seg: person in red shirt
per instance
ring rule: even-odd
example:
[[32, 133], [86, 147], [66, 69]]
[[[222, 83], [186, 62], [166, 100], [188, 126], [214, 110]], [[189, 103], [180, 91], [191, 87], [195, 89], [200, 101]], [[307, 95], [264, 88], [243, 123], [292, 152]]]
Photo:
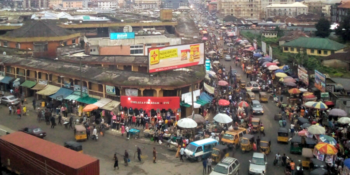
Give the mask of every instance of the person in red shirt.
[[21, 118], [21, 109], [19, 108], [18, 107], [17, 112], [18, 118]]
[[136, 116], [134, 114], [132, 117], [132, 122], [136, 127]]

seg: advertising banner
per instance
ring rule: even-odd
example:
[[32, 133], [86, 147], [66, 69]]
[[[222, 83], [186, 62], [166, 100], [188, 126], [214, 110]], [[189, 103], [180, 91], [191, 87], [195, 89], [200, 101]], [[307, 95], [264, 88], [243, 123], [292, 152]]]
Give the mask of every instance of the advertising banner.
[[126, 39], [134, 39], [135, 37], [135, 33], [133, 32], [125, 32], [123, 33], [110, 33], [110, 38], [111, 40]]
[[180, 97], [135, 97], [125, 96], [121, 96], [120, 100], [121, 106], [129, 108], [135, 108], [139, 109], [141, 108], [147, 111], [153, 109], [157, 110], [158, 108], [159, 110], [166, 109], [176, 109], [180, 108]]
[[126, 96], [138, 96], [138, 89], [125, 89], [125, 92]]
[[315, 72], [315, 82], [314, 86], [322, 92], [325, 92], [326, 82], [326, 76], [318, 71], [316, 69]]
[[265, 55], [267, 52], [266, 48], [267, 50], [266, 46], [267, 47], [265, 42], [262, 41], [262, 51]]
[[204, 63], [204, 43], [199, 43], [195, 44], [191, 44], [174, 46], [164, 47], [151, 48], [148, 50], [149, 64], [149, 73], [164, 71], [181, 68], [199, 65], [203, 65]]
[[[80, 92], [80, 90], [81, 86], [79, 85], [74, 85], [74, 91], [76, 91]], [[88, 91], [87, 87], [82, 86], [84, 87], [82, 87], [82, 92], [85, 93], [89, 94], [88, 93]]]
[[304, 84], [308, 86], [309, 84], [308, 74], [307, 70], [303, 67], [299, 65], [298, 66], [298, 76], [299, 80], [303, 82]]
[[[181, 99], [183, 101], [186, 103], [192, 103], [192, 92], [190, 92], [182, 94]], [[193, 92], [193, 100], [196, 101], [197, 97], [200, 96], [200, 90], [196, 90], [194, 91]]]
[[273, 60], [273, 50], [271, 46], [269, 46], [269, 55]]
[[108, 94], [115, 95], [116, 94], [115, 91], [115, 86], [112, 86], [106, 85], [106, 93]]

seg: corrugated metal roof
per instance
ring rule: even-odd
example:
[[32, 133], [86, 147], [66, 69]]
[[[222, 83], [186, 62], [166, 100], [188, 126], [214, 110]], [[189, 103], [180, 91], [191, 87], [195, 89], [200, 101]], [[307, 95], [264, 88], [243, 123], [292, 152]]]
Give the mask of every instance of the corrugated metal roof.
[[311, 38], [301, 37], [297, 39], [296, 39], [282, 45], [283, 46], [303, 48], [317, 49], [328, 50], [332, 50], [336, 51], [344, 48], [346, 46], [344, 45], [326, 38]]

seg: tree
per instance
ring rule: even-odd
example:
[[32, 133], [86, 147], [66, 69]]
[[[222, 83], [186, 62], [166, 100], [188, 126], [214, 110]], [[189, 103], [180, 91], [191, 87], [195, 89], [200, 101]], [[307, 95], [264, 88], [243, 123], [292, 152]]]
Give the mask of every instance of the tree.
[[315, 23], [315, 26], [317, 30], [315, 33], [316, 36], [320, 37], [325, 38], [329, 36], [331, 31], [330, 28], [330, 23], [327, 19], [323, 18], [321, 18], [317, 23], [316, 25]]
[[238, 19], [237, 18], [231, 15], [228, 15], [224, 17], [223, 20], [223, 21], [227, 22], [232, 21], [230, 22], [234, 22]]
[[340, 24], [336, 30], [335, 29], [336, 35], [339, 35], [341, 39], [345, 42], [350, 41], [350, 16], [346, 16], [348, 17], [343, 18], [342, 22]]
[[284, 31], [282, 30], [277, 26], [276, 26], [274, 30], [278, 32], [277, 35], [278, 37], [282, 37], [284, 35]]

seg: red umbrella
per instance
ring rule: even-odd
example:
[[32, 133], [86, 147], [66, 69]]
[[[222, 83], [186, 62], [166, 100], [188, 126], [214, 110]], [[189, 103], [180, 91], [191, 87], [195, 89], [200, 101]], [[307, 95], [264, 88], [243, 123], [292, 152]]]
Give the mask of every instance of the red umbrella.
[[267, 62], [266, 67], [268, 67], [272, 65], [276, 65], [277, 67], [277, 63], [268, 63]]
[[334, 104], [334, 102], [330, 101], [324, 101], [324, 103], [328, 106], [333, 106]]
[[249, 105], [246, 101], [242, 101], [238, 103], [238, 106], [241, 107], [248, 107]]
[[229, 101], [224, 99], [220, 99], [218, 102], [219, 106], [226, 106], [230, 105], [230, 102]]
[[223, 80], [220, 81], [218, 81], [218, 85], [221, 86], [227, 86], [228, 84], [229, 83]]
[[315, 95], [311, 94], [309, 95], [303, 96], [304, 99], [311, 99], [317, 97]]

